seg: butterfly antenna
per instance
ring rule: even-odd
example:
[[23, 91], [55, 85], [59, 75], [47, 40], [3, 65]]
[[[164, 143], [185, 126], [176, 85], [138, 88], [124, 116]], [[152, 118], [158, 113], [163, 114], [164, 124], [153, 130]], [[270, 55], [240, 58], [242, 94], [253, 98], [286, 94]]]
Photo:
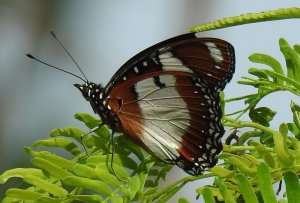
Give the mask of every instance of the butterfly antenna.
[[72, 73], [57, 67], [47, 63], [39, 59], [38, 59], [30, 54], [28, 53], [27, 52], [26, 56], [43, 64], [49, 67], [51, 67], [55, 69], [59, 70], [73, 76], [78, 78], [86, 83], [88, 81], [86, 80], [85, 80], [77, 75], [76, 75]]
[[53, 37], [65, 51], [71, 59], [75, 64], [85, 79], [86, 81], [84, 82], [88, 82], [88, 79], [87, 78], [78, 64], [69, 52], [64, 46], [61, 42], [57, 37], [55, 33], [51, 30], [49, 30], [51, 35], [53, 36]]

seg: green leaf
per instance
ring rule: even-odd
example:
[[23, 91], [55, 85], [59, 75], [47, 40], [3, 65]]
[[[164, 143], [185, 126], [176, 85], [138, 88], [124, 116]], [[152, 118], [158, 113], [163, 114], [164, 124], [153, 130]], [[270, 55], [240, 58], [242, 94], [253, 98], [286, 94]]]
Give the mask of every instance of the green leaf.
[[112, 174], [107, 171], [109, 170], [102, 169], [97, 167], [96, 169], [95, 167], [95, 173], [97, 174], [98, 178], [99, 179], [106, 183], [107, 184], [112, 186], [119, 187], [121, 183], [120, 182], [115, 175], [112, 175]]
[[67, 196], [73, 200], [77, 200], [83, 202], [99, 202], [99, 203], [103, 202], [103, 198], [98, 195], [75, 195], [69, 194], [71, 195]]
[[203, 192], [202, 191], [203, 198], [205, 202], [206, 203], [215, 203], [215, 200], [212, 192], [209, 187], [204, 187]]
[[238, 170], [244, 174], [252, 177], [256, 176], [256, 167], [255, 163], [252, 162], [252, 160], [250, 160], [247, 158], [243, 156], [238, 156], [231, 154], [226, 153], [222, 153], [219, 157], [219, 158], [227, 160], [230, 164], [234, 165]]
[[280, 162], [286, 167], [288, 167], [292, 165], [294, 161], [294, 158], [290, 153], [287, 146], [287, 135], [288, 129], [287, 125], [283, 124], [281, 124], [279, 128], [279, 132], [275, 132], [274, 131], [273, 136], [275, 147], [275, 151], [277, 155]]
[[50, 139], [40, 140], [33, 143], [33, 147], [35, 148], [43, 146], [48, 147], [57, 147], [62, 148], [74, 155], [76, 155], [80, 153], [81, 151], [74, 143], [69, 140], [65, 138], [48, 138]]
[[[129, 157], [118, 154], [115, 153], [113, 163], [116, 164], [123, 166], [123, 165], [128, 168], [133, 170], [137, 168], [137, 163], [130, 158]], [[111, 160], [111, 155], [94, 155], [96, 156], [92, 156], [87, 159], [87, 163], [90, 164], [96, 165], [101, 162], [108, 163], [110, 166]]]
[[51, 163], [51, 162], [45, 159], [37, 157], [34, 157], [31, 161], [31, 163], [35, 166], [40, 168], [48, 172], [53, 176], [61, 180], [66, 177], [69, 176], [73, 175], [73, 174], [67, 171], [60, 167], [59, 166], [59, 165]]
[[71, 170], [75, 164], [75, 162], [71, 161], [56, 155], [50, 152], [46, 151], [35, 151], [33, 150], [29, 147], [25, 147], [25, 151], [31, 155], [31, 156], [38, 157], [45, 159], [53, 163], [54, 163], [62, 168], [66, 169]]
[[290, 132], [292, 132], [297, 139], [300, 140], [300, 132], [298, 126], [294, 123], [288, 123], [285, 125], [287, 125]]
[[74, 139], [78, 142], [81, 143], [81, 135], [85, 134], [83, 133], [85, 132], [81, 130], [81, 129], [73, 127], [66, 127], [68, 128], [55, 129], [50, 132], [50, 137], [57, 137], [59, 136], [70, 137]]
[[253, 108], [251, 108], [249, 112], [249, 116], [253, 122], [255, 122], [265, 126], [268, 127], [270, 126], [269, 122], [273, 120], [273, 117], [277, 114], [275, 113], [277, 112], [273, 111], [267, 107], [259, 107], [255, 109]]
[[288, 43], [285, 39], [281, 38], [279, 41], [280, 49], [284, 56], [286, 61], [287, 69], [287, 77], [294, 80], [298, 82], [300, 82], [300, 59], [298, 54]]
[[230, 192], [228, 190], [225, 184], [220, 184], [219, 189], [226, 203], [236, 203], [235, 199], [234, 198]]
[[289, 171], [287, 171], [284, 176], [285, 183], [286, 185], [286, 189], [288, 201], [290, 203], [299, 203], [300, 197], [300, 187], [298, 175], [296, 173]]
[[[89, 114], [83, 113], [78, 113], [73, 116], [77, 119], [77, 120], [82, 121], [87, 127], [91, 129], [101, 124], [102, 122], [98, 119], [96, 119]], [[106, 126], [102, 126], [102, 127], [95, 131], [95, 133], [101, 137], [108, 139], [110, 138], [111, 134], [107, 127]]]
[[273, 168], [277, 167], [276, 166], [276, 165], [275, 161], [273, 157], [269, 151], [265, 146], [260, 143], [252, 141], [249, 143], [256, 148], [254, 149], [258, 150], [257, 151], [268, 165]]
[[228, 179], [232, 178], [235, 174], [235, 172], [231, 170], [229, 170], [223, 167], [216, 165], [217, 166], [213, 166], [215, 167], [208, 169], [216, 175], [214, 176], [224, 177]]
[[119, 194], [115, 193], [114, 193], [111, 198], [111, 202], [114, 203], [119, 203], [124, 202], [123, 199]]
[[258, 78], [262, 79], [269, 80], [268, 78], [269, 76], [264, 70], [256, 68], [249, 68], [248, 71], [248, 73], [258, 77]]
[[63, 179], [63, 183], [70, 186], [76, 187], [80, 187], [98, 192], [98, 193], [103, 194], [108, 196], [113, 192], [111, 188], [108, 185], [101, 181], [95, 180], [90, 179], [86, 178], [71, 176], [70, 176]]
[[68, 193], [65, 189], [49, 182], [38, 177], [30, 175], [26, 176], [22, 179], [27, 183], [33, 185], [37, 187], [54, 195], [54, 196], [63, 197], [67, 195]]
[[242, 174], [237, 174], [235, 177], [237, 180], [239, 187], [241, 193], [243, 197], [243, 200], [247, 203], [259, 203], [255, 194], [255, 192], [252, 186], [247, 178]]
[[132, 200], [135, 196], [140, 186], [140, 182], [138, 177], [136, 176], [132, 176], [134, 177], [130, 177], [127, 182], [127, 187], [125, 187], [123, 191], [124, 191], [125, 195], [126, 196], [128, 200]]
[[73, 172], [78, 176], [87, 178], [92, 179], [96, 179], [98, 178], [98, 174], [97, 176], [95, 169], [86, 165], [80, 164], [75, 164], [73, 168]]
[[271, 176], [268, 166], [264, 163], [263, 162], [258, 166], [257, 173], [260, 189], [260, 191], [263, 198], [264, 202], [275, 203], [277, 202], [276, 198], [272, 185]]
[[[280, 63], [274, 58], [273, 57], [266, 54], [258, 53], [256, 53], [249, 56], [249, 60], [256, 63], [261, 63], [269, 66], [270, 67], [277, 73], [284, 75], [284, 72]], [[274, 82], [279, 83], [277, 84], [282, 84], [284, 83], [283, 80], [276, 78], [274, 78]], [[266, 76], [268, 77], [267, 74]]]
[[28, 168], [15, 168], [6, 171], [2, 174], [0, 176], [0, 184], [2, 184], [6, 183], [8, 179], [16, 177], [21, 178], [23, 178], [30, 175], [33, 176], [35, 176], [41, 178], [45, 178], [44, 174], [43, 173], [40, 169]]
[[178, 199], [178, 203], [189, 203], [189, 200], [186, 198], [181, 197]]
[[34, 201], [41, 197], [43, 195], [37, 192], [26, 190], [14, 188], [10, 188], [12, 189], [8, 189], [5, 194], [7, 197], [11, 197], [21, 200], [30, 200]]
[[164, 194], [162, 198], [161, 198], [157, 201], [155, 202], [160, 203], [165, 203], [167, 201], [183, 187], [183, 184], [179, 185], [178, 185], [174, 187], [165, 194]]
[[143, 161], [144, 159], [143, 149], [140, 147], [130, 139], [128, 139], [128, 137], [124, 135], [125, 136], [119, 136], [118, 139], [118, 145], [123, 147], [125, 148], [137, 156], [139, 160]]
[[295, 102], [291, 101], [291, 109], [293, 114], [293, 118], [294, 124], [297, 128], [298, 131], [295, 130], [294, 133], [296, 137], [300, 140], [299, 138], [300, 138], [299, 132], [300, 130], [300, 109], [299, 104], [298, 106]]

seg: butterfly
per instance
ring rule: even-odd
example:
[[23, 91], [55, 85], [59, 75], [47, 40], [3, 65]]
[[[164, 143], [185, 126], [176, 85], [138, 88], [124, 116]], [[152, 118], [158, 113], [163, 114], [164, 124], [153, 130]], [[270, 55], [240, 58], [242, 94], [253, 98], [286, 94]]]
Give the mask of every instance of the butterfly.
[[85, 98], [90, 104], [95, 113], [99, 115], [103, 123], [109, 126], [113, 132], [121, 132], [159, 159], [168, 164], [175, 164], [191, 175], [199, 175], [209, 168], [215, 166], [217, 162], [217, 156], [222, 150], [221, 138], [225, 131], [221, 122], [222, 114], [220, 103], [219, 93], [231, 79], [235, 70], [235, 57], [233, 45], [223, 40], [214, 38], [198, 38], [195, 33], [189, 33], [166, 40], [148, 48], [131, 58], [115, 73], [106, 86], [87, 81], [83, 85], [75, 84]]

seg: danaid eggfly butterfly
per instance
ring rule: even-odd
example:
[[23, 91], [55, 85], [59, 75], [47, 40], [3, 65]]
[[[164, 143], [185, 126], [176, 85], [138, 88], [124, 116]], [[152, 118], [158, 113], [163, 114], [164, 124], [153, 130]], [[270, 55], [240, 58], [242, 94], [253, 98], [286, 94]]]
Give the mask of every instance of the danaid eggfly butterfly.
[[169, 164], [175, 164], [191, 175], [200, 175], [207, 169], [214, 166], [217, 162], [216, 156], [221, 152], [222, 148], [221, 138], [225, 132], [221, 122], [222, 113], [219, 102], [219, 93], [231, 79], [235, 70], [235, 59], [233, 46], [224, 40], [213, 38], [199, 38], [192, 32], [163, 41], [139, 53], [124, 64], [113, 76], [105, 87], [88, 81], [82, 85], [75, 84], [96, 113], [100, 116], [103, 123], [108, 125], [113, 132], [121, 132], [131, 138], [139, 145], [159, 159]]

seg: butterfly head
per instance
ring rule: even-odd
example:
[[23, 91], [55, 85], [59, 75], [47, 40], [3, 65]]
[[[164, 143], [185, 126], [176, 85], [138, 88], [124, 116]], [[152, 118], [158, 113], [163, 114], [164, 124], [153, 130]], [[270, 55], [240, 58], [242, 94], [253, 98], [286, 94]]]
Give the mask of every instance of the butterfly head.
[[78, 84], [74, 84], [75, 87], [79, 89], [83, 96], [91, 105], [95, 113], [101, 113], [101, 108], [102, 110], [103, 104], [102, 93], [104, 88], [103, 87], [101, 84], [97, 84], [90, 82], [89, 82], [82, 85]]

